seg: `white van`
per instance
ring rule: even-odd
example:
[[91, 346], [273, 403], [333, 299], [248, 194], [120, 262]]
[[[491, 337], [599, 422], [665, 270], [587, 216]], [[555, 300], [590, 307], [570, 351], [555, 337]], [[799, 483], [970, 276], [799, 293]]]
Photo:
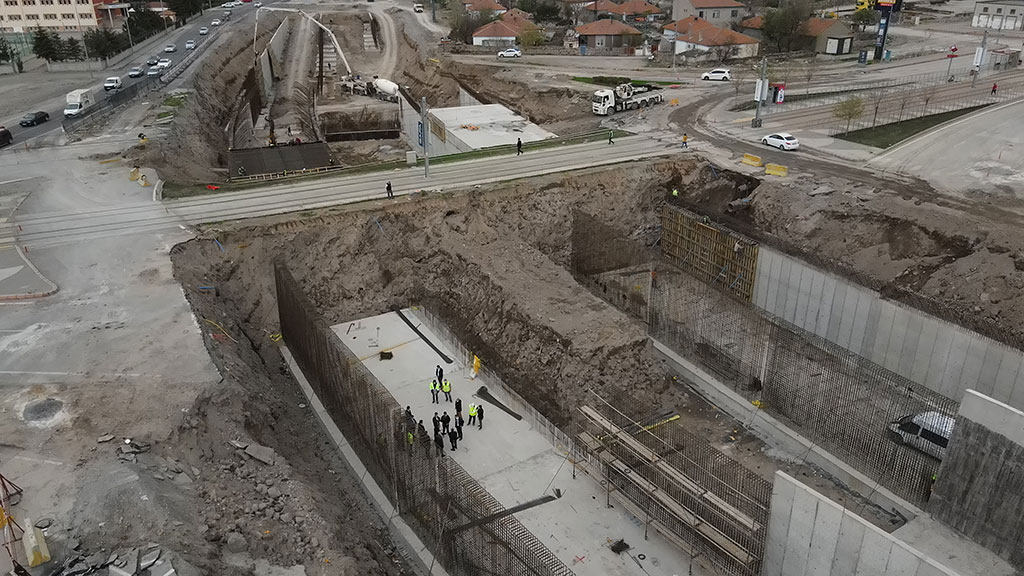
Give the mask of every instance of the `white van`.
[[107, 77], [104, 82], [104, 91], [114, 90], [118, 90], [123, 87], [123, 83], [121, 77]]
[[898, 444], [906, 444], [914, 447], [941, 460], [945, 456], [948, 444], [955, 426], [955, 418], [933, 411], [929, 411], [905, 416], [889, 424], [889, 438]]

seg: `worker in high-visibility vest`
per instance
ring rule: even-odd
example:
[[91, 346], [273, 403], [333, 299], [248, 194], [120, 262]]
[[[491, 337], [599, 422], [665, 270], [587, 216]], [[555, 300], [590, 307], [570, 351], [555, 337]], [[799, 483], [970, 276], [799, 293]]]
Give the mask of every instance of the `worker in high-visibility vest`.
[[439, 396], [440, 386], [436, 380], [432, 380], [429, 386], [432, 398], [432, 403], [439, 403]]
[[468, 411], [469, 419], [467, 425], [471, 426], [475, 423], [477, 414], [477, 404], [469, 404]]
[[445, 396], [447, 402], [452, 402], [451, 389], [451, 384], [449, 380], [445, 379], [442, 384], [441, 389]]

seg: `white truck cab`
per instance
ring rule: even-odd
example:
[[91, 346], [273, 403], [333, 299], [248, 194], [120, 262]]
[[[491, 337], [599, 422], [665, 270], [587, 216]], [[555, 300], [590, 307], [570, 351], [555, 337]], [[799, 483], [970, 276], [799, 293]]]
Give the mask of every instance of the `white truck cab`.
[[948, 444], [955, 426], [955, 418], [935, 411], [928, 411], [905, 416], [889, 424], [889, 436], [892, 441], [898, 444], [907, 444], [941, 460], [945, 456]]

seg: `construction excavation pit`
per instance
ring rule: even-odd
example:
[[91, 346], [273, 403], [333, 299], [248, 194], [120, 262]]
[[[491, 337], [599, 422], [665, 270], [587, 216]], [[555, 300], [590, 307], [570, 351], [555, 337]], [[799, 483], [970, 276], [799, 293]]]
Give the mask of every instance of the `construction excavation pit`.
[[[861, 496], [800, 456], [772, 448], [741, 423], [705, 400], [651, 338], [655, 324], [670, 343], [680, 343], [680, 332], [665, 329], [668, 313], [651, 308], [659, 298], [701, 294], [715, 307], [735, 299], [709, 282], [701, 284], [700, 272], [647, 256], [665, 248], [657, 241], [668, 213], [683, 218], [670, 190], [683, 187], [696, 197], [729, 187], [729, 201], [747, 196], [758, 181], [716, 170], [702, 161], [671, 159], [453, 190], [415, 193], [405, 198], [220, 225], [171, 250], [176, 273], [198, 317], [217, 322], [205, 341], [225, 379], [225, 395], [247, 398], [244, 403], [205, 398], [196, 412], [240, 421], [254, 438], [301, 465], [298, 473], [324, 505], [325, 521], [358, 550], [359, 574], [401, 573], [405, 564], [438, 562], [450, 574], [758, 574], [763, 559], [773, 476], [781, 469], [889, 532], [906, 518]], [[704, 341], [693, 347], [705, 366], [720, 365], [737, 345]], [[743, 366], [732, 371], [730, 385], [749, 399], [760, 399], [759, 381]], [[434, 436], [434, 412], [454, 431], [457, 411], [466, 422], [461, 437]], [[435, 403], [430, 387], [439, 366], [443, 387]], [[404, 532], [382, 517], [400, 517]], [[485, 415], [472, 423], [472, 409]]]

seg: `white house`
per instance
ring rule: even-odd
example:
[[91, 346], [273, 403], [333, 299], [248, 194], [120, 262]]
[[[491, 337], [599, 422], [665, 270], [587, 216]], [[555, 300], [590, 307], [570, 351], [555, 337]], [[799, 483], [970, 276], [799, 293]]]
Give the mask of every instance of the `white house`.
[[1024, 0], [984, 0], [976, 2], [972, 22], [972, 27], [981, 28], [988, 28], [1008, 30], [1024, 30]]
[[467, 12], [474, 16], [478, 16], [483, 13], [491, 13], [497, 15], [503, 14], [507, 11], [507, 9], [493, 0], [470, 0], [462, 2]]

